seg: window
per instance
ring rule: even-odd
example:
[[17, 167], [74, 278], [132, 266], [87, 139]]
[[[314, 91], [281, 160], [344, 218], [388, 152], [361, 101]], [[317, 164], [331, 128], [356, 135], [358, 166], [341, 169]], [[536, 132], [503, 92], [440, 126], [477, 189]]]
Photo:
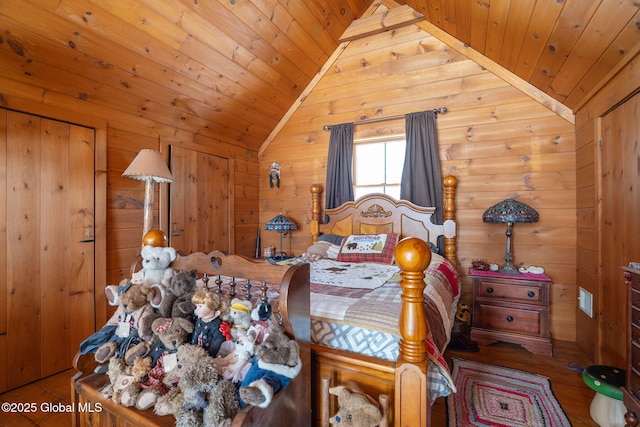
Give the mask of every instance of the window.
[[386, 194], [397, 199], [400, 199], [400, 185], [404, 161], [406, 144], [404, 139], [391, 139], [382, 141], [360, 140], [354, 141], [354, 162], [353, 169], [354, 195], [356, 199], [370, 193], [378, 192]]

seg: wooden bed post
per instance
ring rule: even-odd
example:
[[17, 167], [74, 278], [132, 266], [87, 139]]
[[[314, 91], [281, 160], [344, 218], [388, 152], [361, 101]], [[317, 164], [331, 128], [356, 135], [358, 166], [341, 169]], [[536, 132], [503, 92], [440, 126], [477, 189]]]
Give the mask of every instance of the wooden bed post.
[[320, 204], [320, 195], [323, 187], [319, 184], [314, 184], [310, 186], [311, 198], [311, 212], [310, 231], [312, 240], [312, 244], [315, 244], [319, 235], [320, 213], [321, 213]]
[[[456, 249], [457, 241], [455, 225], [456, 217], [456, 209], [455, 200], [457, 181], [457, 177], [449, 175], [443, 179], [444, 189], [444, 199], [443, 216], [445, 224], [444, 241], [444, 245], [445, 257], [452, 263], [454, 267], [457, 265], [457, 260]], [[449, 223], [446, 221], [452, 221]], [[448, 228], [454, 228], [451, 230]]]
[[428, 386], [427, 371], [429, 362], [426, 338], [429, 331], [423, 307], [424, 298], [423, 293], [425, 287], [424, 272], [431, 260], [431, 250], [423, 240], [413, 237], [402, 239], [394, 250], [395, 260], [401, 269], [402, 305], [399, 323], [399, 329], [401, 336], [399, 344], [399, 355], [396, 366], [395, 379], [394, 426], [428, 427], [430, 423], [430, 406], [428, 396]]

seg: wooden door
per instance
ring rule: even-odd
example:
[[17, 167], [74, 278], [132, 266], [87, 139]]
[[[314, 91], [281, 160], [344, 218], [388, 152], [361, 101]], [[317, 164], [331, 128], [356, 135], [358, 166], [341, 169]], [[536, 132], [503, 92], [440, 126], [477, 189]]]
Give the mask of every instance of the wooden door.
[[640, 225], [637, 217], [640, 212], [640, 148], [637, 144], [640, 140], [640, 93], [633, 97], [602, 118], [601, 168], [602, 172], [601, 190], [602, 194], [600, 224], [602, 236], [601, 251], [599, 302], [595, 306], [600, 314], [598, 357], [599, 363], [622, 367], [626, 366], [626, 330], [628, 322], [625, 315], [626, 299], [626, 289], [621, 266], [626, 265], [631, 261], [640, 262]]
[[215, 250], [232, 252], [232, 234], [230, 190], [230, 160], [210, 154], [171, 145], [169, 164], [174, 180], [169, 189], [169, 244], [177, 250], [185, 254]]
[[0, 388], [11, 389], [69, 368], [82, 340], [93, 332], [95, 319], [94, 288], [94, 199], [95, 141], [94, 130], [22, 113], [0, 110], [5, 122], [5, 135], [0, 140], [0, 168], [6, 173], [0, 174], [5, 190], [1, 204], [0, 226], [5, 227], [6, 234], [0, 241], [0, 262], [7, 266], [0, 274], [6, 274], [6, 287], [0, 295], [0, 304], [6, 312], [5, 329], [0, 332], [6, 335], [5, 364], [0, 370]]

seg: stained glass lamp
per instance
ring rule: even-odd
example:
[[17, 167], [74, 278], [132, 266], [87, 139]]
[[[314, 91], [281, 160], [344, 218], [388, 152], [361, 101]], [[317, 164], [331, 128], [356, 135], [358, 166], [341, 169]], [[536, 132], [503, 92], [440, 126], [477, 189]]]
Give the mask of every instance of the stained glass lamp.
[[521, 274], [518, 270], [512, 263], [513, 257], [511, 251], [511, 245], [512, 225], [515, 223], [533, 223], [539, 221], [539, 215], [537, 211], [531, 207], [521, 202], [511, 199], [506, 199], [488, 208], [483, 214], [483, 221], [493, 223], [507, 223], [506, 238], [506, 247], [505, 262], [498, 270], [501, 274], [517, 275]]
[[272, 258], [275, 260], [283, 260], [291, 257], [282, 251], [283, 246], [282, 241], [282, 236], [288, 232], [297, 229], [297, 225], [285, 216], [280, 214], [275, 217], [266, 223], [265, 230], [276, 231], [280, 233], [280, 251], [275, 253]]

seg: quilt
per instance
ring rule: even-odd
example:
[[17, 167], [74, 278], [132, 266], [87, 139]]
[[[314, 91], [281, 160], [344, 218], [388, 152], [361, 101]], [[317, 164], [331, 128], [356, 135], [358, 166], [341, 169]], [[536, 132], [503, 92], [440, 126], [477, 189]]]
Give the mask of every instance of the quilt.
[[381, 286], [401, 270], [396, 266], [370, 262], [354, 263], [340, 262], [329, 259], [321, 259], [312, 264], [310, 281], [313, 283], [342, 287], [347, 283], [349, 288], [370, 289], [374, 289]]
[[[401, 297], [400, 276], [397, 271], [382, 285], [374, 287], [353, 287], [346, 281], [342, 285], [318, 283], [313, 280], [318, 276], [314, 271], [325, 268], [328, 263], [311, 262], [311, 337], [313, 342], [323, 345], [390, 360], [396, 360], [399, 352], [398, 343], [400, 339], [398, 324], [401, 308]], [[427, 341], [430, 360], [434, 363], [429, 364], [430, 386], [429, 395], [432, 401], [437, 397], [449, 395], [455, 388], [449, 372], [449, 368], [442, 354], [449, 341], [460, 292], [460, 281], [454, 267], [443, 257], [434, 253], [431, 263], [425, 272], [425, 312], [430, 329]]]

